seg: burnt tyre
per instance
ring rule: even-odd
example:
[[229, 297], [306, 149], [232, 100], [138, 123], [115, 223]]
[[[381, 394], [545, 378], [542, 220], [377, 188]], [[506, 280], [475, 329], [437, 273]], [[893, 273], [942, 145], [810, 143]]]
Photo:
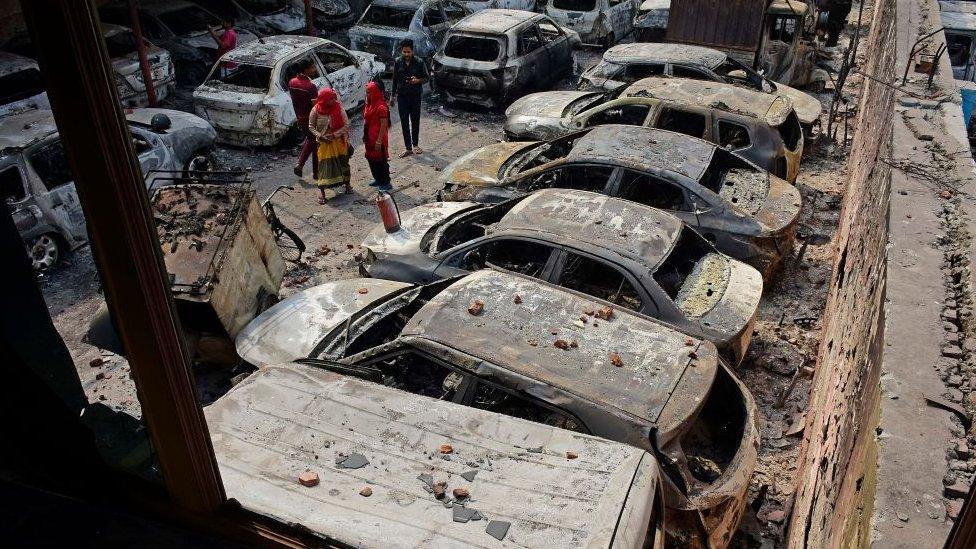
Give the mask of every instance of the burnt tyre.
[[207, 77], [208, 67], [201, 63], [184, 62], [176, 64], [176, 80], [182, 85], [188, 85], [197, 86], [203, 83], [204, 78]]
[[63, 256], [65, 247], [59, 236], [52, 234], [44, 234], [37, 238], [30, 245], [28, 249], [28, 253], [32, 263], [32, 267], [37, 271], [46, 271], [51, 269], [59, 264]]

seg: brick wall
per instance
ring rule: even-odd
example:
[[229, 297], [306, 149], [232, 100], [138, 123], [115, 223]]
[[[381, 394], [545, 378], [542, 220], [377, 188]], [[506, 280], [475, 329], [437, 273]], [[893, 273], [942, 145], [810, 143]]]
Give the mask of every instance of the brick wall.
[[[799, 472], [790, 521], [786, 529], [785, 547], [835, 547], [851, 543], [851, 524], [857, 521], [864, 502], [864, 475], [874, 470], [873, 459], [866, 459], [873, 442], [882, 354], [883, 316], [890, 168], [879, 160], [889, 155], [894, 100], [892, 89], [866, 79], [848, 166], [849, 183], [842, 206], [841, 219], [834, 241], [837, 246], [824, 320], [823, 333], [809, 403], [805, 436], [797, 468]], [[866, 64], [858, 68], [883, 81], [892, 82], [895, 70], [895, 0], [877, 0], [870, 34], [860, 47], [866, 48]]]

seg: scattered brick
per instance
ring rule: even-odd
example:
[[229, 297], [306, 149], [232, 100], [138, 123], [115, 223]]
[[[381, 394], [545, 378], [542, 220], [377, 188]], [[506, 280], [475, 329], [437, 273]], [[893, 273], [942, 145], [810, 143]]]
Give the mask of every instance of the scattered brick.
[[105, 362], [103, 358], [99, 357], [94, 357], [96, 358], [91, 359], [89, 363], [89, 367], [96, 368], [102, 366]]
[[442, 444], [439, 448], [439, 452], [442, 454], [450, 454], [454, 452], [453, 448], [451, 444]]
[[317, 473], [310, 471], [305, 471], [298, 476], [299, 483], [306, 487], [313, 487], [319, 485], [319, 477]]
[[362, 496], [366, 497], [370, 497], [373, 493], [372, 489], [369, 486], [362, 488], [359, 493]]
[[471, 304], [468, 309], [469, 314], [475, 316], [479, 316], [483, 312], [484, 308], [484, 303], [480, 300], [475, 299]]
[[368, 288], [363, 287], [357, 289], [357, 293], [364, 295], [368, 293]]
[[572, 348], [578, 348], [578, 344], [576, 340], [571, 340], [569, 344], [569, 347]]
[[434, 484], [432, 488], [434, 495], [436, 499], [443, 499], [445, 495], [447, 483], [443, 481]]
[[610, 353], [609, 357], [612, 365], [616, 367], [622, 367], [623, 363], [622, 359], [619, 354], [615, 353]]
[[962, 480], [957, 480], [951, 485], [944, 487], [944, 496], [950, 499], [965, 498], [969, 494], [970, 488], [970, 484]]
[[685, 343], [686, 346], [693, 346], [694, 344], [693, 340], [690, 338], [686, 338]]
[[608, 306], [605, 306], [598, 310], [595, 314], [596, 317], [608, 321], [612, 319], [614, 315], [614, 312], [612, 308]]
[[516, 294], [513, 299], [513, 302], [516, 304], [522, 304], [523, 302], [522, 298], [520, 295]]
[[465, 499], [471, 496], [467, 489], [461, 487], [453, 489], [452, 493], [455, 499]]
[[568, 349], [570, 346], [569, 342], [563, 339], [558, 339], [554, 341], [554, 346], [557, 348], [564, 350]]
[[576, 459], [579, 457], [578, 456], [577, 452], [573, 451], [567, 451], [566, 454], [566, 458], [570, 460]]

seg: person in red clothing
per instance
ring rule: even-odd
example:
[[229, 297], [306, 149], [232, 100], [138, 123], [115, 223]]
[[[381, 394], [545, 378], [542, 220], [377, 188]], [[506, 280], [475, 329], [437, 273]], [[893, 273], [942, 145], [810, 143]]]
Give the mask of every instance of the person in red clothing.
[[381, 82], [371, 80], [366, 87], [366, 100], [364, 112], [364, 130], [363, 134], [365, 154], [374, 181], [369, 185], [374, 186], [383, 191], [388, 191], [392, 189], [389, 165], [389, 148], [388, 143], [390, 116]]
[[[296, 118], [296, 124], [304, 136], [304, 140], [297, 164], [294, 168], [295, 176], [302, 177], [305, 164], [317, 146], [317, 140], [310, 130], [309, 125], [309, 116], [318, 95], [318, 90], [312, 79], [318, 76], [315, 62], [310, 56], [300, 62], [299, 71], [288, 83], [288, 87]], [[313, 178], [318, 179], [318, 167], [317, 162], [313, 160], [312, 165]]]
[[[219, 60], [222, 56], [236, 47], [237, 39], [236, 32], [231, 21], [225, 19], [220, 22], [222, 31], [219, 36], [213, 28], [208, 29], [211, 37], [217, 44], [217, 59]], [[222, 69], [225, 71], [231, 70], [237, 67], [236, 63], [226, 62], [222, 64]]]

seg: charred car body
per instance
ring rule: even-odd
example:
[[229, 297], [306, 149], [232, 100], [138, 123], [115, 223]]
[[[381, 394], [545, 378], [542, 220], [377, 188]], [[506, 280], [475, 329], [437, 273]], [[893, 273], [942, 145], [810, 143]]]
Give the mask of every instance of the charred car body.
[[[181, 82], [195, 85], [200, 83], [217, 56], [217, 45], [207, 30], [220, 24], [219, 18], [205, 9], [183, 0], [141, 0], [137, 6], [143, 36], [168, 51], [175, 66], [176, 78]], [[129, 23], [129, 8], [127, 2], [115, 2], [98, 8], [102, 22], [124, 25]], [[258, 38], [255, 34], [243, 28], [237, 30], [237, 43], [239, 47]]]
[[976, 10], [969, 2], [940, 0], [940, 20], [944, 28], [947, 50], [954, 78], [958, 80], [971, 81], [976, 80]]
[[[483, 269], [457, 281], [447, 280], [420, 287], [391, 287], [391, 282], [371, 279], [342, 281], [313, 288], [292, 296], [259, 315], [237, 338], [237, 349], [244, 359], [257, 366], [308, 357], [306, 363], [340, 371], [416, 393], [594, 435], [654, 452], [664, 469], [668, 532], [687, 546], [704, 528], [712, 546], [725, 546], [741, 517], [746, 492], [756, 459], [757, 434], [755, 405], [750, 394], [719, 360], [713, 344], [687, 336], [647, 318], [624, 311], [607, 310], [607, 303], [509, 273]], [[603, 312], [580, 329], [579, 318], [596, 309]]]
[[5, 92], [0, 99], [0, 116], [15, 112], [30, 109], [49, 109], [50, 105], [44, 86], [43, 80], [36, 62], [32, 59], [11, 53], [0, 51], [0, 85]]
[[411, 39], [414, 44], [414, 54], [429, 64], [431, 58], [438, 50], [447, 31], [456, 23], [471, 13], [459, 0], [374, 0], [365, 11], [359, 21], [348, 32], [351, 48], [373, 54], [386, 65], [387, 71], [392, 71], [394, 60], [400, 56], [400, 43], [405, 39]]
[[400, 231], [391, 234], [379, 225], [363, 243], [365, 257], [360, 268], [362, 275], [416, 283], [451, 277], [490, 266], [513, 271], [587, 294], [665, 322], [686, 333], [714, 342], [734, 366], [745, 356], [763, 287], [761, 274], [749, 266], [718, 253], [711, 244], [671, 214], [632, 202], [578, 190], [548, 189], [487, 207], [470, 202], [425, 204], [402, 213]]
[[[129, 108], [142, 107], [148, 104], [143, 77], [139, 63], [137, 42], [130, 28], [108, 23], [101, 23], [102, 34], [114, 73], [120, 100], [123, 106]], [[147, 59], [149, 63], [151, 76], [157, 99], [162, 100], [168, 97], [175, 85], [175, 69], [169, 52], [145, 39]], [[36, 58], [36, 52], [28, 34], [24, 33], [16, 35], [3, 45], [3, 49], [32, 58]]]
[[536, 11], [537, 4], [537, 0], [464, 0], [463, 2], [468, 9], [474, 12], [486, 9], [506, 9], [530, 11]]
[[194, 91], [194, 109], [197, 114], [210, 122], [217, 129], [219, 142], [240, 146], [270, 146], [279, 142], [295, 125], [296, 117], [288, 90], [288, 80], [298, 72], [300, 63], [311, 58], [317, 66], [319, 76], [313, 80], [318, 87], [331, 86], [348, 112], [365, 102], [365, 85], [384, 68], [371, 54], [350, 51], [328, 40], [305, 36], [282, 35], [269, 37], [237, 48], [224, 55], [213, 68], [206, 81]]
[[305, 17], [303, 11], [292, 4], [291, 0], [189, 0], [225, 20], [234, 22], [235, 27], [245, 28], [261, 36], [269, 35], [302, 33], [305, 29]]
[[[332, 29], [345, 28], [351, 26], [360, 15], [350, 4], [347, 0], [312, 0], [311, 3], [314, 27], [317, 29]], [[305, 7], [305, 0], [290, 0], [293, 6], [304, 13]]]
[[611, 91], [644, 78], [666, 76], [727, 83], [766, 93], [784, 96], [790, 100], [802, 124], [811, 125], [818, 120], [822, 112], [822, 104], [818, 99], [784, 84], [778, 84], [767, 79], [740, 62], [717, 50], [693, 45], [679, 44], [630, 43], [618, 45], [606, 51], [601, 62], [584, 72], [580, 77], [579, 89]]
[[769, 174], [738, 156], [705, 141], [669, 131], [631, 126], [605, 125], [547, 142], [499, 143], [487, 146], [467, 154], [445, 168], [441, 176], [446, 200], [496, 202], [542, 188], [570, 188], [607, 194], [670, 212], [697, 231], [725, 254], [753, 265], [765, 274], [769, 274], [791, 247], [801, 199], [799, 191], [787, 182]]
[[765, 103], [761, 103], [758, 110], [723, 110], [699, 105], [696, 99], [678, 95], [669, 96], [667, 100], [642, 96], [626, 96], [607, 100], [608, 95], [598, 92], [558, 91], [532, 94], [518, 100], [508, 108], [504, 130], [507, 140], [548, 140], [587, 128], [607, 124], [624, 124], [669, 130], [703, 139], [732, 151], [778, 177], [793, 182], [798, 174], [802, 150], [795, 145], [792, 150], [787, 147], [782, 135], [762, 118], [768, 111], [760, 109]]
[[671, 0], [644, 0], [640, 4], [633, 23], [635, 36], [637, 40], [647, 42], [654, 42], [661, 41], [665, 38], [667, 30]]
[[637, 10], [638, 0], [549, 0], [544, 12], [560, 25], [575, 30], [586, 44], [598, 44], [604, 47], [610, 47], [622, 38], [633, 33], [633, 20]]
[[[654, 456], [631, 446], [407, 392], [299, 363], [262, 367], [204, 410], [226, 494], [247, 510], [301, 526], [308, 532], [345, 545], [373, 549], [396, 547], [483, 547], [495, 545], [535, 548], [588, 546], [624, 549], [663, 549], [664, 509], [661, 478]], [[295, 483], [295, 471], [318, 470], [324, 482], [313, 488]], [[460, 459], [430, 459], [446, 443]], [[451, 496], [455, 488], [467, 489], [471, 499]], [[363, 474], [368, 475], [371, 493], [363, 495]], [[444, 483], [447, 494], [435, 497], [435, 487]], [[282, 445], [303, 451], [281, 453]], [[499, 532], [485, 524], [507, 525]]]
[[527, 92], [546, 88], [573, 72], [573, 50], [581, 44], [575, 32], [559, 27], [544, 15], [518, 10], [490, 9], [480, 11], [463, 19], [449, 31], [443, 45], [434, 58], [433, 64], [434, 80], [439, 91], [445, 94], [449, 101], [463, 101], [490, 107], [502, 106]]
[[[35, 269], [46, 269], [54, 266], [66, 252], [88, 242], [85, 220], [51, 110], [31, 110], [0, 118], [0, 186], [4, 200], [27, 247]], [[179, 170], [187, 167], [194, 154], [205, 154], [213, 145], [216, 135], [208, 123], [190, 114], [162, 109], [140, 109], [129, 114], [129, 127], [142, 172], [147, 173], [151, 170]], [[156, 123], [150, 121], [158, 115]]]

